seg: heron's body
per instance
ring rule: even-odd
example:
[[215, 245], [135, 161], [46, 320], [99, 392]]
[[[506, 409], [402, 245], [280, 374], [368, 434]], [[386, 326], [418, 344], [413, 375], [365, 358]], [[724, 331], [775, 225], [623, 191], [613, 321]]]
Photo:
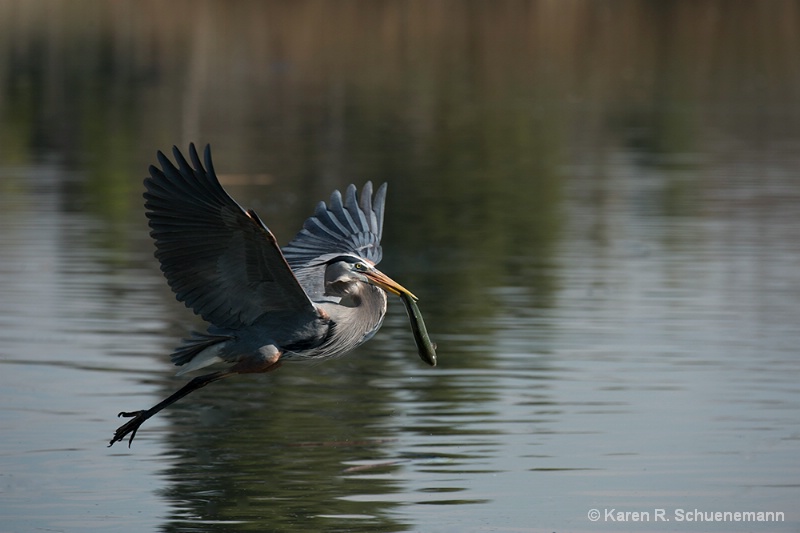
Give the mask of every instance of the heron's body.
[[[177, 298], [211, 324], [205, 333], [194, 333], [173, 352], [172, 361], [181, 368], [179, 375], [219, 363], [227, 368], [198, 377], [151, 409], [119, 414], [133, 419], [118, 429], [110, 445], [130, 434], [130, 442], [141, 424], [162, 409], [200, 387], [234, 374], [270, 372], [286, 361], [323, 359], [343, 355], [371, 338], [381, 326], [387, 309], [386, 291], [403, 296], [410, 303], [415, 296], [375, 268], [382, 255], [380, 245], [386, 189], [385, 183], [374, 194], [369, 181], [358, 196], [355, 186], [349, 186], [343, 196], [336, 190], [327, 204], [321, 202], [295, 238], [284, 249], [254, 211], [242, 208], [224, 191], [215, 175], [208, 146], [203, 165], [193, 145], [189, 146], [191, 165], [175, 147], [173, 153], [177, 166], [159, 152], [158, 157], [161, 168], [150, 166], [150, 177], [146, 179], [145, 205], [162, 270]], [[433, 350], [422, 358], [435, 366]]]
[[[239, 329], [210, 328], [208, 333], [195, 333], [181, 344], [172, 356], [173, 363], [181, 366], [178, 376], [217, 363], [237, 363], [253, 372], [258, 372], [259, 363], [268, 363], [279, 353], [281, 362], [294, 361], [304, 361], [336, 357], [346, 354], [371, 338], [381, 326], [387, 309], [387, 298], [383, 290], [368, 285], [361, 295], [356, 306], [347, 298], [343, 302], [323, 301], [314, 302], [316, 310], [304, 316], [295, 314], [289, 316], [280, 311], [266, 313], [250, 326]], [[356, 317], [356, 326], [344, 330], [344, 336], [333, 337], [333, 332], [337, 330], [337, 321], [331, 317], [339, 314], [343, 306]]]

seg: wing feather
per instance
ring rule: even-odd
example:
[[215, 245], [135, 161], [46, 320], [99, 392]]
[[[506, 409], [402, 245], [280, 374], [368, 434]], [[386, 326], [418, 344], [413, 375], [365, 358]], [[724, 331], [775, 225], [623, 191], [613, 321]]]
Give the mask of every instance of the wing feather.
[[150, 166], [150, 177], [145, 180], [145, 207], [162, 270], [177, 299], [206, 320], [219, 327], [236, 329], [251, 324], [264, 313], [272, 311], [313, 311], [314, 307], [286, 261], [272, 233], [253, 211], [246, 211], [227, 194], [220, 184], [214, 171], [209, 146], [205, 149], [203, 165], [193, 143], [189, 150], [191, 165], [177, 148], [172, 148], [176, 166], [160, 151], [157, 156], [160, 167]]
[[359, 197], [355, 186], [351, 185], [346, 189], [344, 197], [339, 191], [334, 191], [328, 203], [320, 202], [317, 207], [313, 216], [306, 220], [302, 229], [288, 245], [283, 248], [283, 253], [292, 268], [306, 268], [328, 259], [332, 255], [352, 254], [368, 260], [375, 264], [380, 262], [382, 255], [380, 244], [383, 224], [383, 215], [386, 193], [386, 184], [381, 185], [374, 196], [372, 182], [367, 182], [362, 189]]

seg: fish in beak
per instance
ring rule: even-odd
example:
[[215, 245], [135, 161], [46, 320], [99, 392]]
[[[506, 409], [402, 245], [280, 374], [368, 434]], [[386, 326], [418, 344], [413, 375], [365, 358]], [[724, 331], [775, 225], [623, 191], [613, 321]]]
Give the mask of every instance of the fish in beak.
[[415, 295], [398, 283], [383, 273], [376, 269], [372, 269], [364, 273], [369, 282], [393, 294], [400, 296], [404, 304], [411, 324], [411, 328], [420, 358], [425, 362], [431, 366], [436, 366], [437, 362], [436, 353], [436, 345], [431, 340], [429, 336], [423, 319], [420, 311], [416, 303], [418, 299]]

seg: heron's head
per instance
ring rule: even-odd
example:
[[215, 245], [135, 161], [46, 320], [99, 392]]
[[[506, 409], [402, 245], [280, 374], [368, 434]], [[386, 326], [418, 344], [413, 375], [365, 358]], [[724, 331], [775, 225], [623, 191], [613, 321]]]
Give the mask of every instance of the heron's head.
[[418, 299], [407, 289], [377, 269], [367, 260], [353, 256], [341, 256], [328, 263], [325, 272], [325, 287], [328, 294], [345, 297], [350, 296], [358, 296], [365, 288], [364, 284], [375, 286], [398, 296], [405, 294], [416, 300]]

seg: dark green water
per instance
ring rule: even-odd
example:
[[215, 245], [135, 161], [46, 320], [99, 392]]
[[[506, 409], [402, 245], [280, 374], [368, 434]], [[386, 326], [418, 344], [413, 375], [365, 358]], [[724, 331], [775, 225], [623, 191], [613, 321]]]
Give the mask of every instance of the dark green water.
[[[800, 464], [800, 238], [800, 76], [795, 53], [800, 42], [800, 7], [791, 2], [510, 2], [196, 3], [56, 1], [0, 3], [0, 531], [225, 531], [797, 531]], [[157, 151], [192, 142], [213, 144], [216, 169], [234, 198], [255, 210], [285, 244], [321, 199], [352, 182], [390, 182], [381, 269], [417, 294], [429, 331], [438, 346], [439, 367], [420, 362], [401, 302], [393, 300], [385, 325], [375, 338], [345, 359], [213, 384], [145, 424], [132, 448], [105, 446], [118, 424], [117, 411], [146, 408], [182, 385], [167, 357], [176, 342], [199, 322], [173, 298], [160, 274], [143, 214], [141, 182]], [[783, 511], [783, 522], [687, 522], [679, 511]], [[650, 521], [621, 524], [606, 517], [608, 510], [649, 512]]]

